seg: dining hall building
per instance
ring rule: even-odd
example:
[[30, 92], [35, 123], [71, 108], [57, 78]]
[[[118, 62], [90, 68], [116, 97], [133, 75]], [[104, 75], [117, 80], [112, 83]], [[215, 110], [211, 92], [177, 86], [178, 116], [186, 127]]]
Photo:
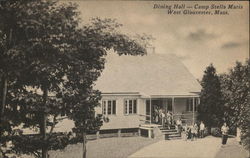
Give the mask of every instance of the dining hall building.
[[159, 119], [159, 110], [165, 113], [168, 111], [172, 113], [173, 122], [180, 118], [183, 124], [191, 125], [196, 121], [198, 105], [200, 101], [199, 96], [201, 89], [199, 82], [195, 78], [175, 55], [150, 53], [152, 54], [141, 56], [129, 56], [112, 54], [107, 56], [105, 67], [100, 77], [95, 84], [95, 88], [101, 91], [102, 93], [101, 107], [96, 107], [96, 114], [103, 114], [104, 118], [108, 118], [104, 122], [101, 131], [110, 130], [116, 130], [143, 129], [149, 129], [161, 126]]

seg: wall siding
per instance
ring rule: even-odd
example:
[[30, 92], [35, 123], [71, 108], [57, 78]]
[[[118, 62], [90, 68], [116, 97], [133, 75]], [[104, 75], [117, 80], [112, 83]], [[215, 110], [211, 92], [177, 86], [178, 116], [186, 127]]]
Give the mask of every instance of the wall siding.
[[[145, 122], [146, 108], [146, 101], [147, 99], [140, 98], [140, 96], [130, 95], [121, 95], [117, 96], [115, 95], [111, 96], [107, 96], [103, 95], [102, 100], [116, 100], [116, 114], [114, 115], [108, 115], [106, 116], [110, 119], [109, 120], [108, 122], [104, 122], [102, 128], [101, 126], [101, 130], [108, 129], [113, 129], [132, 128], [138, 128], [140, 124], [146, 123]], [[124, 114], [124, 105], [125, 99], [137, 99], [137, 114]], [[186, 113], [186, 99], [188, 98], [175, 98], [174, 105], [174, 113], [177, 114]], [[96, 113], [101, 115], [102, 111], [101, 105], [100, 107], [96, 107]]]
[[[146, 109], [142, 106], [144, 106], [143, 102], [144, 102], [143, 100], [138, 97], [140, 96], [136, 96], [130, 95], [132, 96], [126, 95], [122, 96], [104, 96], [103, 95], [102, 100], [116, 100], [116, 114], [114, 115], [108, 115], [106, 116], [110, 119], [109, 120], [108, 122], [104, 122], [102, 128], [101, 126], [101, 130], [104, 129], [111, 129], [130, 128], [138, 128], [140, 124], [140, 118], [139, 114], [141, 114], [146, 113], [142, 110]], [[124, 103], [125, 99], [137, 99], [137, 114], [130, 114], [128, 115], [124, 113]], [[97, 114], [101, 114], [102, 112], [102, 108], [97, 106], [96, 111]]]

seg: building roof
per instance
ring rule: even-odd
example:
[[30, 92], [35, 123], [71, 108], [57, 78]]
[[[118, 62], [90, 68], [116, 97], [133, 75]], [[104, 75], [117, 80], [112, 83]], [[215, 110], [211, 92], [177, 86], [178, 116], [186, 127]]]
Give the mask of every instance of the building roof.
[[100, 90], [103, 93], [124, 93], [137, 92], [142, 95], [192, 95], [195, 93], [200, 92], [201, 88], [200, 84], [176, 56], [172, 55], [162, 54], [150, 54], [143, 56], [119, 56], [113, 53], [107, 56], [106, 61], [105, 68], [101, 75], [96, 83], [95, 88]]

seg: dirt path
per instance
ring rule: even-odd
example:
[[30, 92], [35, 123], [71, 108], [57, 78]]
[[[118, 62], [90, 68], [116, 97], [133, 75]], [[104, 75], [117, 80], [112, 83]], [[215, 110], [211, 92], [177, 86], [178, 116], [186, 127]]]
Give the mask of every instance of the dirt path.
[[[243, 153], [244, 151], [241, 146], [237, 145], [237, 143], [234, 138], [229, 139], [229, 141], [228, 145], [224, 148], [221, 147], [221, 138], [217, 138], [210, 136], [203, 139], [199, 139], [195, 141], [191, 141], [177, 140], [167, 141], [163, 140], [145, 147], [140, 150], [129, 156], [129, 158], [136, 158], [141, 157], [146, 158], [144, 157], [157, 158], [161, 157], [168, 158], [220, 158], [247, 158], [247, 157], [246, 153]], [[234, 153], [233, 157], [229, 157], [225, 155], [225, 151], [230, 151], [228, 155], [231, 153], [230, 148], [233, 148], [232, 152], [234, 152]], [[239, 157], [238, 155], [242, 155], [244, 157]], [[237, 146], [238, 148], [234, 147]]]
[[217, 153], [215, 157], [216, 158], [249, 158], [250, 155], [249, 154], [242, 146], [238, 144], [238, 142], [233, 139], [229, 139], [229, 140], [226, 146], [225, 147], [220, 149]]

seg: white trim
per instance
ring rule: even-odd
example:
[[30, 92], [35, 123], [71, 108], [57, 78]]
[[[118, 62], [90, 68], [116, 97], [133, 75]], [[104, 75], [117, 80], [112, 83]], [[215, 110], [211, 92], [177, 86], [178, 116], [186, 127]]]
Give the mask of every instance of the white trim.
[[172, 112], [174, 115], [175, 111], [175, 103], [174, 105], [175, 99], [174, 101], [175, 98], [174, 97], [170, 98], [172, 99]]
[[[124, 103], [123, 107], [125, 107], [122, 109], [125, 110], [124, 112], [125, 117], [127, 115], [137, 115], [138, 113], [138, 99], [136, 98], [126, 98], [124, 99]], [[129, 112], [129, 104], [130, 106], [129, 102], [132, 101], [132, 113]], [[136, 104], [136, 112], [134, 112], [134, 106], [135, 108], [134, 100]], [[126, 103], [127, 103], [127, 107], [126, 107]], [[127, 109], [126, 110], [124, 109], [126, 108]]]
[[[101, 108], [102, 110], [102, 114], [105, 116], [112, 115], [116, 115], [117, 113], [117, 100], [113, 99], [104, 99], [100, 102], [102, 102]], [[111, 114], [108, 114], [108, 102], [111, 101]], [[114, 114], [113, 107], [114, 105], [113, 104], [114, 100], [115, 102], [115, 112]], [[105, 104], [105, 113], [104, 110], [104, 102]]]
[[187, 94], [177, 94], [161, 95], [150, 95], [138, 92], [104, 92], [100, 95], [105, 96], [136, 96], [147, 99], [152, 98], [173, 98], [171, 97], [180, 98], [186, 98], [199, 97], [199, 94], [194, 94], [196, 93], [192, 94], [191, 93]]
[[173, 98], [171, 97], [178, 98], [190, 98], [197, 97], [198, 99], [199, 95], [152, 95], [149, 97], [153, 99], [156, 98], [154, 99], [161, 98]]
[[193, 126], [194, 124], [195, 115], [194, 117], [195, 106], [195, 98], [193, 98], [193, 106], [192, 104], [193, 108]]
[[118, 92], [114, 93], [110, 92], [111, 93], [103, 93], [100, 95], [105, 96], [125, 96], [123, 95], [128, 96], [142, 96], [138, 93], [140, 92]]

